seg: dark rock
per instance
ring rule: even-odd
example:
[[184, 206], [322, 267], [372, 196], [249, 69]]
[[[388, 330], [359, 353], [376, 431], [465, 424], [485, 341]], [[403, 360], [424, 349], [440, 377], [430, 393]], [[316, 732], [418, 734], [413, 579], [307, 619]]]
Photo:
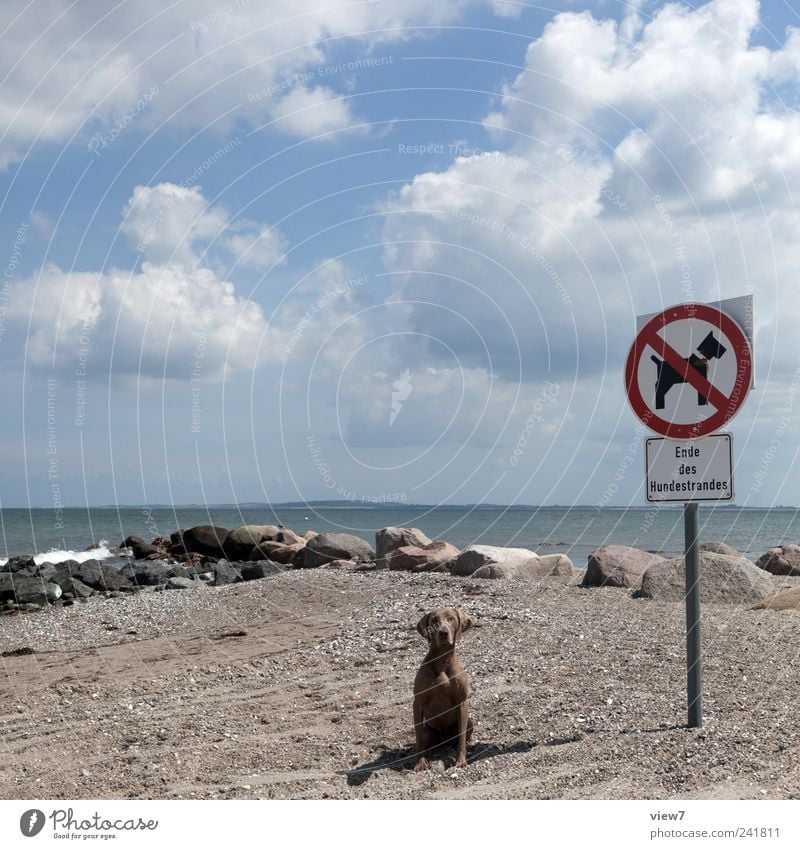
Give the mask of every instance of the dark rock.
[[247, 561], [240, 564], [242, 578], [246, 581], [260, 579], [281, 573], [286, 571], [286, 566], [269, 560], [261, 560], [257, 561]]
[[666, 560], [659, 555], [627, 546], [617, 545], [608, 545], [597, 549], [589, 554], [586, 572], [581, 586], [588, 587], [603, 586], [637, 588], [641, 586], [642, 577], [647, 569], [653, 565]]
[[219, 586], [228, 585], [241, 582], [243, 579], [241, 572], [229, 561], [223, 559], [218, 561], [213, 567], [213, 571], [214, 575], [213, 582], [215, 586]]
[[[757, 602], [774, 594], [774, 588], [770, 577], [744, 557], [735, 557], [703, 551], [700, 555], [700, 594], [702, 603], [736, 603]], [[685, 574], [684, 557], [679, 557], [655, 563], [648, 568], [642, 579], [641, 596], [662, 601], [682, 601], [685, 597]]]
[[756, 566], [772, 574], [794, 576], [800, 575], [800, 546], [793, 544], [789, 544], [770, 549], [756, 561]]
[[65, 599], [68, 595], [72, 598], [86, 598], [90, 596], [94, 593], [93, 589], [85, 584], [77, 578], [67, 577], [60, 584]]
[[280, 529], [274, 525], [244, 525], [229, 532], [224, 543], [224, 549], [229, 558], [237, 559], [248, 557], [254, 546], [266, 540], [274, 540]]
[[0, 573], [0, 601], [12, 601], [20, 605], [34, 604], [39, 605], [45, 605], [59, 599], [62, 594], [62, 588], [57, 584], [29, 574], [10, 573]]
[[184, 550], [189, 553], [197, 553], [219, 557], [225, 557], [224, 544], [229, 532], [227, 529], [208, 525], [194, 527], [184, 531], [182, 535], [182, 545]]
[[9, 558], [7, 562], [0, 567], [0, 572], [5, 572], [10, 573], [19, 571], [23, 569], [33, 572], [36, 566], [33, 556], [27, 555], [18, 555]]
[[129, 581], [137, 586], [155, 586], [173, 577], [188, 577], [188, 571], [180, 565], [167, 563], [162, 560], [148, 560], [146, 561], [138, 561], [125, 565], [121, 570], [120, 574]]
[[68, 570], [68, 574], [72, 577], [76, 577], [85, 584], [97, 590], [103, 591], [124, 590], [135, 590], [135, 585], [117, 569], [103, 562], [94, 560], [88, 560]]
[[302, 563], [304, 568], [314, 568], [337, 559], [354, 560], [361, 562], [375, 561], [375, 553], [371, 546], [361, 538], [350, 534], [334, 533], [323, 533], [311, 540], [307, 544], [298, 555], [302, 553]]

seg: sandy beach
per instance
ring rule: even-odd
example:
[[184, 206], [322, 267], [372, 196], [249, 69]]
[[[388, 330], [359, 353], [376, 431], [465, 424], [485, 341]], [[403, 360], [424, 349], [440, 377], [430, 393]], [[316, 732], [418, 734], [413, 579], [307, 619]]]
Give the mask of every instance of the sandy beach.
[[[579, 587], [577, 581], [486, 581], [436, 574], [320, 569], [290, 571], [264, 580], [188, 591], [144, 592], [120, 598], [93, 597], [85, 603], [3, 618], [1, 634], [0, 724], [5, 751], [0, 768], [0, 796], [7, 798], [363, 798], [596, 799], [661, 798], [800, 798], [800, 732], [797, 725], [800, 613], [715, 604], [703, 606], [705, 694], [703, 729], [686, 730], [684, 605], [635, 598], [629, 589]], [[445, 750], [428, 773], [414, 774], [411, 685], [426, 646], [414, 627], [421, 614], [439, 605], [464, 607], [477, 623], [460, 641], [459, 653], [471, 679], [471, 714], [477, 723], [466, 770], [454, 770], [455, 751]], [[772, 577], [776, 590], [798, 584], [799, 578]]]

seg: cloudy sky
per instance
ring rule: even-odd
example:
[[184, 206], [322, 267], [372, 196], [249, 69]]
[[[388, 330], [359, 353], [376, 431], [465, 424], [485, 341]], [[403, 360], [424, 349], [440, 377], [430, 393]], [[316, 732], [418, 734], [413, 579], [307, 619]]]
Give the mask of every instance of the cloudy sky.
[[245, 502], [331, 498], [443, 502], [642, 504], [644, 431], [626, 403], [622, 373], [637, 319], [673, 303], [754, 295], [756, 387], [733, 424], [739, 504], [800, 504], [800, 481], [792, 471], [800, 446], [798, 217], [793, 190], [800, 185], [800, 17], [788, 0], [629, 0], [579, 0], [540, 4], [502, 0], [344, 0], [131, 2], [4, 0], [0, 54], [0, 198], [1, 495], [3, 506], [50, 505], [56, 490], [65, 504]]

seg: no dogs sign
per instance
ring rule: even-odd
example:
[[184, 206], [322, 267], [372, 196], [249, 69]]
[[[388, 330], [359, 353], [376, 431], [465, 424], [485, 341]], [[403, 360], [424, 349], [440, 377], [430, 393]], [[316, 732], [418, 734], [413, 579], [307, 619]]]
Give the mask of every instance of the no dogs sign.
[[703, 304], [681, 304], [667, 309], [651, 318], [638, 333], [627, 358], [625, 377], [628, 397], [635, 414], [650, 428], [661, 435], [674, 439], [694, 439], [714, 432], [727, 423], [741, 407], [751, 386], [752, 362], [750, 346], [744, 331], [732, 317], [718, 308]]

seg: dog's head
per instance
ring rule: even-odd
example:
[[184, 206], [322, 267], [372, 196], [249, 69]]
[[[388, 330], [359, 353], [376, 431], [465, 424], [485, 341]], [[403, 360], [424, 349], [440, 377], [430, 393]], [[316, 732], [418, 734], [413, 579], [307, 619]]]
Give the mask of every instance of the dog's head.
[[424, 615], [418, 622], [417, 627], [418, 632], [433, 646], [441, 648], [454, 646], [458, 635], [469, 629], [472, 625], [472, 620], [466, 612], [458, 608], [447, 607], [445, 608], [437, 608]]
[[721, 358], [727, 350], [715, 337], [712, 330], [697, 347], [701, 355], [707, 359]]

